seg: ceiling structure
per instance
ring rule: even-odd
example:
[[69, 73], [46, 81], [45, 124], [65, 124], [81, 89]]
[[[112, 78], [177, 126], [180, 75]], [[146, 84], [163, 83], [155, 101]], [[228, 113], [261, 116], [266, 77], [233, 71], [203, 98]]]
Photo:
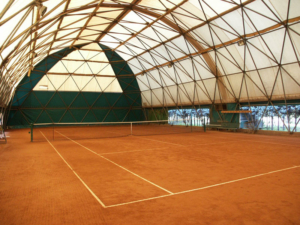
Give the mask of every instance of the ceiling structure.
[[[123, 91], [119, 83], [114, 70], [102, 48], [97, 44], [93, 43], [85, 46], [84, 50], [78, 49], [69, 54], [56, 63], [36, 85], [33, 89], [33, 91], [70, 91], [93, 92], [103, 92], [122, 93]], [[88, 62], [84, 60], [91, 60]], [[93, 51], [87, 50], [92, 49]]]
[[[65, 48], [75, 48], [79, 45], [86, 45], [80, 50], [93, 43], [99, 43], [112, 49], [126, 61], [136, 77], [141, 92], [143, 107], [160, 107], [239, 102], [249, 102], [300, 99], [300, 0], [294, 0], [98, 0], [5, 0], [0, 6], [0, 103], [5, 106], [9, 103], [17, 86], [24, 76], [29, 76], [36, 65], [46, 57]], [[109, 68], [102, 73], [85, 72], [84, 69], [91, 71], [90, 66], [82, 66], [81, 72], [60, 69], [58, 64], [55, 72], [49, 71], [48, 76], [55, 80], [55, 76], [90, 76], [106, 78], [111, 75]], [[101, 68], [109, 62], [99, 56], [106, 50], [88, 48], [85, 50], [97, 52], [94, 56], [69, 59], [70, 63], [86, 64]]]

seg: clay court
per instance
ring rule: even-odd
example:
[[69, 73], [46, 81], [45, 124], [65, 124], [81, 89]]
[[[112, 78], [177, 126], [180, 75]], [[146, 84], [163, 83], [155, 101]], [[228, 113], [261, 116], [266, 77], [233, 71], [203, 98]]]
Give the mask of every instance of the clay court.
[[0, 11], [0, 225], [292, 225], [300, 223], [300, 0], [1, 0]]
[[71, 133], [75, 136], [77, 129], [58, 130], [61, 140], [50, 141], [45, 129], [38, 130], [45, 139], [31, 143], [28, 129], [13, 130], [7, 133], [9, 143], [1, 146], [0, 218], [1, 224], [300, 224], [300, 147], [300, 139], [296, 137], [268, 136], [216, 131], [140, 136], [77, 140], [67, 136]]

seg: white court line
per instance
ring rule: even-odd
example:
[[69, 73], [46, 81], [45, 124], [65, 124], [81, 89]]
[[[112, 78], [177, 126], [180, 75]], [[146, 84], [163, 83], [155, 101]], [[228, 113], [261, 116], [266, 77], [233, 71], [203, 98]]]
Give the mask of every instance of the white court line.
[[165, 195], [139, 200], [123, 203], [113, 205], [105, 206], [108, 208], [116, 207], [118, 206], [127, 205], [140, 202], [148, 201], [150, 200], [162, 198], [177, 195], [187, 193], [197, 191], [211, 188], [228, 184], [237, 182], [254, 178], [267, 175], [284, 171], [293, 169], [300, 168], [300, 166], [294, 166], [288, 168], [277, 170], [269, 172], [256, 175], [238, 179], [230, 181], [220, 183], [203, 187], [189, 190], [180, 192], [174, 193], [170, 195]]
[[176, 144], [174, 143], [161, 141], [147, 138], [142, 137], [138, 136], [131, 136], [134, 137], [144, 139], [158, 142], [169, 144], [180, 146], [186, 146], [184, 145]]
[[136, 203], [141, 202], [152, 200], [162, 198], [176, 195], [178, 193], [173, 193], [175, 194], [163, 195], [155, 197], [153, 197], [145, 199], [138, 200], [129, 202], [122, 203], [113, 205], [106, 206], [106, 208], [111, 208], [120, 206], [132, 204]]
[[149, 149], [137, 150], [127, 151], [113, 152], [103, 153], [99, 153], [99, 155], [115, 154], [127, 153], [132, 152], [133, 152], [148, 151], [160, 149], [165, 149], [170, 147], [164, 147], [162, 148], [155, 148]]
[[199, 144], [183, 145], [173, 143], [161, 141], [152, 139], [145, 138], [137, 136], [133, 136], [136, 137], [146, 139], [154, 141], [156, 141], [164, 143], [176, 145], [184, 147], [191, 147], [197, 145], [207, 145], [218, 144], [222, 144], [232, 142], [238, 142], [239, 140], [225, 142], [213, 143]]
[[82, 183], [86, 188], [92, 195], [100, 204], [103, 208], [106, 208], [105, 204], [98, 198], [95, 194], [88, 186], [80, 177], [67, 162], [54, 146], [52, 144], [45, 136], [41, 131], [40, 131], [44, 137], [56, 152], [66, 164], [72, 171], [76, 176]]
[[89, 151], [104, 159], [117, 166], [128, 172], [141, 179], [149, 183], [170, 194], [174, 194], [170, 191], [169, 191], [166, 189], [144, 178], [133, 172], [118, 164], [106, 158], [100, 154], [99, 154], [88, 148], [75, 141], [68, 137], [64, 135], [57, 131], [56, 132], [70, 140], [75, 143], [79, 145]]

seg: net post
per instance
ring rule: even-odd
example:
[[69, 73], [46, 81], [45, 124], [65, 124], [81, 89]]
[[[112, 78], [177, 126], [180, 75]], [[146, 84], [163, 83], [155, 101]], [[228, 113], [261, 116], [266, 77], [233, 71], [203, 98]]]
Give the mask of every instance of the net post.
[[191, 120], [190, 124], [191, 128], [191, 133], [192, 131], [192, 117], [191, 115]]
[[204, 116], [204, 125], [203, 123], [204, 128], [204, 132], [206, 132], [206, 121]]
[[30, 130], [31, 138], [31, 142], [33, 142], [33, 123], [30, 123]]
[[132, 121], [130, 124], [131, 126], [131, 136], [132, 134], [132, 123], [133, 125]]

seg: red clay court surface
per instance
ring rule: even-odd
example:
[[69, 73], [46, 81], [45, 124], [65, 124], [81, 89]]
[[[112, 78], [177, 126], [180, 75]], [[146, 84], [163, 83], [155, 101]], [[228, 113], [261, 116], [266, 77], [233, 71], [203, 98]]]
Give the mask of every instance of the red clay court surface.
[[7, 133], [9, 143], [0, 147], [0, 224], [119, 224], [123, 225], [156, 224], [264, 224], [300, 224], [300, 139], [292, 137], [255, 135], [227, 132], [202, 132], [147, 136], [134, 136], [115, 138], [76, 140], [71, 139], [61, 130], [59, 134], [62, 140], [56, 141], [30, 142], [29, 130], [13, 130]]

